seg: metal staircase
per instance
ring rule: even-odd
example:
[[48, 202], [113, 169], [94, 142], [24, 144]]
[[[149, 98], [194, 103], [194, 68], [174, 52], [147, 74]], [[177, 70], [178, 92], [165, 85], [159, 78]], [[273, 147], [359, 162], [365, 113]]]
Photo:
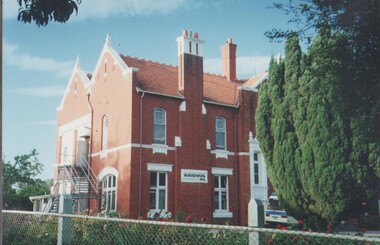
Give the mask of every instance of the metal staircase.
[[59, 164], [58, 169], [58, 175], [56, 180], [48, 202], [45, 207], [44, 212], [48, 212], [57, 213], [59, 210], [59, 200], [61, 194], [71, 194], [73, 201], [73, 212], [76, 213], [81, 211], [87, 208], [88, 203], [89, 199], [101, 199], [101, 195], [99, 193], [99, 189], [98, 182], [96, 176], [91, 168], [88, 163], [86, 155], [77, 155], [76, 162], [68, 162], [66, 157], [64, 163]]

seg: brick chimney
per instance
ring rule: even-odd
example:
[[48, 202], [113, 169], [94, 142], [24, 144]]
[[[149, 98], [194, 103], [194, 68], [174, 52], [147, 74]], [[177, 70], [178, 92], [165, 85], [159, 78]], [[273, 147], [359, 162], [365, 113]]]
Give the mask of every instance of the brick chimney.
[[203, 45], [204, 41], [200, 40], [198, 37], [198, 33], [194, 33], [184, 30], [181, 36], [176, 39], [178, 46], [178, 87], [179, 91], [183, 92], [185, 98], [196, 96], [200, 96], [200, 101], [202, 101], [203, 93]]
[[[181, 158], [177, 160], [181, 163], [182, 167], [190, 169], [194, 167], [194, 165], [202, 164], [201, 157], [202, 155], [206, 154], [206, 134], [204, 124], [205, 126], [205, 118], [202, 111], [203, 105], [203, 47], [204, 41], [200, 40], [198, 34], [196, 33], [189, 32], [185, 30], [180, 37], [176, 38], [178, 45], [178, 89], [185, 98], [181, 105], [179, 124], [179, 136], [182, 142], [182, 146], [179, 150]], [[202, 145], [197, 147], [192, 147], [193, 144]]]
[[221, 46], [222, 62], [222, 75], [226, 77], [228, 81], [232, 82], [236, 80], [236, 51], [237, 45], [232, 43], [232, 38], [228, 38], [227, 42]]

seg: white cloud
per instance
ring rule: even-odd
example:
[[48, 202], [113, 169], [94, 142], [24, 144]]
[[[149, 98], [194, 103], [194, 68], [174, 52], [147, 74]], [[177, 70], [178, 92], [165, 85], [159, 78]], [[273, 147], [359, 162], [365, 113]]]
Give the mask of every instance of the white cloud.
[[61, 77], [68, 77], [71, 73], [73, 66], [74, 61], [62, 61], [44, 57], [34, 56], [30, 54], [21, 52], [16, 44], [9, 43], [7, 40], [3, 40], [4, 59], [5, 63], [9, 65], [16, 66], [24, 70], [40, 71], [53, 73]]
[[6, 21], [6, 19], [11, 19], [16, 20], [17, 18], [19, 6], [16, 0], [4, 0], [3, 3], [3, 17]]
[[[271, 56], [243, 56], [241, 57], [237, 57], [237, 75], [239, 79], [252, 77], [261, 73], [268, 69]], [[221, 74], [221, 70], [222, 64], [221, 58], [213, 58], [209, 59], [204, 59], [204, 70], [207, 72], [217, 74]]]
[[64, 93], [66, 88], [62, 86], [44, 86], [42, 87], [27, 87], [11, 89], [8, 90], [9, 93], [13, 93], [23, 95], [37, 97], [50, 97], [63, 96]]
[[118, 15], [130, 16], [139, 15], [147, 15], [155, 13], [166, 14], [176, 10], [184, 4], [185, 0], [122, 0], [93, 0], [89, 1], [83, 1], [79, 6], [78, 11], [78, 15], [71, 20], [80, 20], [99, 17], [103, 18]]
[[38, 121], [33, 123], [36, 125], [43, 125], [52, 126], [56, 126], [57, 124], [58, 123], [54, 120], [50, 120], [52, 121]]
[[[95, 18], [99, 17], [102, 18], [117, 15], [131, 16], [138, 15], [148, 15], [153, 13], [157, 13], [166, 14], [176, 10], [180, 7], [184, 5], [185, 0], [93, 0], [89, 1], [85, 0], [78, 6], [78, 15], [71, 18], [71, 20], [81, 20], [91, 18]], [[5, 0], [3, 4], [4, 14], [4, 19], [12, 19], [16, 20], [18, 13], [19, 6], [16, 0]]]

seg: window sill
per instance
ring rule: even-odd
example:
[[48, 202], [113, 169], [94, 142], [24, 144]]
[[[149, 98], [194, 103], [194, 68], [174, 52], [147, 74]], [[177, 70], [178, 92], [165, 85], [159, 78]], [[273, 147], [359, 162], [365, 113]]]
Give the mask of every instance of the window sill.
[[222, 211], [215, 211], [217, 212], [213, 212], [213, 218], [233, 218], [233, 214], [232, 212]]
[[100, 153], [100, 158], [107, 158], [107, 150], [102, 150]]
[[229, 152], [225, 150], [215, 150], [211, 152], [214, 153], [217, 159], [218, 158], [223, 158], [228, 159], [228, 154]]
[[169, 212], [165, 210], [150, 210], [147, 214], [147, 218], [152, 219], [156, 218], [155, 217], [155, 215], [159, 215], [159, 218], [171, 218], [172, 215], [171, 212]]
[[158, 144], [152, 144], [152, 147], [153, 153], [162, 153], [167, 155], [168, 149], [169, 148], [168, 145]]

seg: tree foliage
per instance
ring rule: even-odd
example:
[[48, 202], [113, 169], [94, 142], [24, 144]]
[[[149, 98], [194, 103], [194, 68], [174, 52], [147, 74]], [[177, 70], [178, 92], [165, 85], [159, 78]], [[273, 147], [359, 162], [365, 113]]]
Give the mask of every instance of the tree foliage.
[[50, 192], [49, 181], [44, 181], [35, 177], [42, 172], [43, 166], [38, 160], [37, 156], [38, 154], [36, 150], [32, 150], [30, 154], [22, 154], [14, 157], [14, 163], [6, 162], [3, 161], [3, 200], [3, 207], [6, 209], [10, 209], [31, 210], [33, 205], [29, 199], [30, 196], [36, 196], [45, 194]]
[[38, 26], [46, 26], [49, 22], [54, 21], [61, 23], [65, 23], [74, 13], [77, 14], [78, 12], [78, 6], [81, 2], [81, 0], [17, 0], [19, 6], [18, 21], [21, 21], [25, 23], [29, 23], [34, 22]]
[[[370, 209], [374, 207], [374, 196], [379, 195], [380, 161], [380, 34], [380, 0], [291, 0], [274, 4], [273, 8], [281, 10], [290, 18], [288, 22], [295, 25], [295, 29], [284, 30], [274, 29], [265, 33], [272, 41], [287, 40], [285, 50], [285, 59], [270, 64], [269, 75], [277, 69], [278, 64], [284, 63], [282, 88], [284, 95], [280, 99], [272, 97], [270, 91], [275, 87], [277, 91], [278, 84], [270, 77], [268, 83], [263, 85], [260, 92], [259, 107], [257, 114], [258, 126], [258, 134], [268, 165], [268, 173], [285, 205], [295, 214], [312, 219], [333, 222], [349, 216], [357, 216], [365, 210], [363, 204]], [[284, 153], [278, 153], [275, 146], [279, 141], [288, 144], [288, 149], [293, 149], [294, 162], [287, 162], [290, 157], [278, 159]], [[298, 38], [308, 40], [310, 45], [307, 55], [300, 51]], [[285, 188], [289, 175], [299, 178], [299, 182], [292, 180], [293, 184], [299, 184], [291, 189]], [[283, 164], [282, 168], [285, 172], [278, 171], [278, 175], [271, 169], [280, 168], [275, 164]], [[285, 134], [280, 137], [276, 136], [274, 129]], [[318, 35], [311, 43], [317, 30]], [[278, 124], [277, 120], [282, 120], [283, 124]], [[279, 106], [283, 107], [275, 113]], [[274, 105], [280, 101], [280, 105]]]
[[275, 3], [273, 7], [282, 11], [290, 18], [288, 22], [296, 25], [295, 29], [284, 30], [278, 29], [274, 29], [264, 34], [271, 40], [282, 40], [287, 38], [294, 33], [304, 39], [311, 40], [314, 35], [315, 31], [325, 26], [329, 26], [333, 31], [338, 31], [346, 36], [353, 54], [353, 74], [355, 86], [355, 93], [353, 98], [360, 106], [360, 110], [363, 115], [364, 120], [359, 119], [355, 123], [357, 128], [370, 128], [369, 133], [373, 137], [372, 141], [380, 138], [380, 127], [374, 128], [374, 125], [380, 125], [380, 33], [379, 29], [380, 23], [380, 1], [375, 0], [289, 0], [285, 3]]
[[356, 95], [355, 85], [354, 55], [346, 37], [338, 32], [331, 32], [330, 28], [322, 27], [311, 45], [307, 54], [302, 54], [297, 34], [290, 35], [285, 46], [285, 58], [278, 61], [271, 59], [268, 82], [264, 83], [260, 91], [257, 121], [258, 137], [267, 162], [268, 175], [287, 211], [300, 218], [305, 218], [311, 225], [322, 224], [329, 222], [335, 223], [344, 218], [361, 215], [363, 203], [374, 204], [374, 195], [379, 185], [379, 178], [374, 173], [379, 163], [378, 146], [373, 137], [363, 136], [363, 130], [357, 121], [363, 115], [361, 109], [362, 104], [352, 100]]

